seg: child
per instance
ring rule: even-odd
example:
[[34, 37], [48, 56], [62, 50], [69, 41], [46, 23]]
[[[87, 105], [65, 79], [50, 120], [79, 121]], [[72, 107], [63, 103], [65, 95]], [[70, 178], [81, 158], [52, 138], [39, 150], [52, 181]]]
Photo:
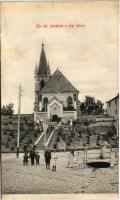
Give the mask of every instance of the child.
[[52, 165], [52, 171], [56, 171], [56, 164], [57, 156], [55, 150], [54, 151], [52, 157], [52, 163], [53, 167]]
[[23, 165], [28, 165], [28, 153], [26, 153], [28, 152], [24, 153], [23, 160]]
[[36, 165], [37, 165], [41, 164], [39, 163], [40, 157], [39, 152], [36, 152], [35, 157], [36, 161]]
[[71, 149], [68, 155], [68, 163], [67, 168], [72, 168], [74, 164], [74, 150]]
[[79, 169], [80, 166], [79, 161], [79, 152], [76, 152], [76, 157], [74, 157], [74, 168]]

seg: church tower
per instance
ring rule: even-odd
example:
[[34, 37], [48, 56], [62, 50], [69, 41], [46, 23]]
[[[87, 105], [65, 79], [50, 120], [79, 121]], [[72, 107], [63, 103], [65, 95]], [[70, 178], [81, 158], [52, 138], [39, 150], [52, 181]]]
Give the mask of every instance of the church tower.
[[45, 85], [46, 83], [49, 79], [51, 75], [51, 73], [49, 65], [47, 62], [47, 61], [44, 48], [44, 44], [42, 42], [42, 45], [40, 57], [39, 63], [38, 67], [36, 64], [35, 73], [34, 71], [35, 85], [35, 96], [34, 111], [38, 112], [41, 111], [42, 111], [42, 97], [41, 90]]

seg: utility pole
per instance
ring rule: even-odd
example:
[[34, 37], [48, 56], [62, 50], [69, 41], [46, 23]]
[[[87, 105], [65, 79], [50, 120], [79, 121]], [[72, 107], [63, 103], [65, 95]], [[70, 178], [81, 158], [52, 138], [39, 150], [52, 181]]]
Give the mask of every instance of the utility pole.
[[47, 127], [46, 120], [44, 122], [44, 132], [45, 130], [44, 139], [44, 147], [46, 143], [46, 131]]
[[21, 88], [21, 84], [20, 83], [19, 90], [19, 99], [18, 112], [18, 124], [17, 137], [17, 158], [19, 158], [19, 148], [20, 134], [20, 118], [21, 104], [21, 92], [22, 92]]

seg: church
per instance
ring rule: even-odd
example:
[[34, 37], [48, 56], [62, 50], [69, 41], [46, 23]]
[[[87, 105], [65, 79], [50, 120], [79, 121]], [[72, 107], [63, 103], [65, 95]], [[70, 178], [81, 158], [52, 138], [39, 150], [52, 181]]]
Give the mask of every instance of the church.
[[42, 44], [40, 58], [39, 63], [35, 68], [34, 76], [35, 82], [35, 92], [34, 113], [34, 120], [35, 122], [40, 121], [60, 121], [62, 120], [67, 121], [72, 119], [73, 120], [77, 119], [78, 111], [78, 102], [79, 104], [78, 97], [79, 91], [71, 84], [58, 68], [56, 70], [52, 75], [51, 72], [49, 64], [48, 64], [45, 52], [44, 44]]

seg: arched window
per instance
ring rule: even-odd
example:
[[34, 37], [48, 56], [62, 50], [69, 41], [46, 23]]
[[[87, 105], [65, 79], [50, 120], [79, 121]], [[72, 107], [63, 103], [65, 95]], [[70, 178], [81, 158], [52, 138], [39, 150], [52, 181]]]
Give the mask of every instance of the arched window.
[[43, 108], [45, 112], [47, 111], [48, 99], [46, 96], [43, 101]]
[[43, 86], [44, 88], [45, 83], [44, 79], [43, 81], [42, 79], [40, 85], [42, 90]]
[[68, 96], [67, 101], [67, 108], [71, 110], [73, 107], [73, 98], [70, 96]]

